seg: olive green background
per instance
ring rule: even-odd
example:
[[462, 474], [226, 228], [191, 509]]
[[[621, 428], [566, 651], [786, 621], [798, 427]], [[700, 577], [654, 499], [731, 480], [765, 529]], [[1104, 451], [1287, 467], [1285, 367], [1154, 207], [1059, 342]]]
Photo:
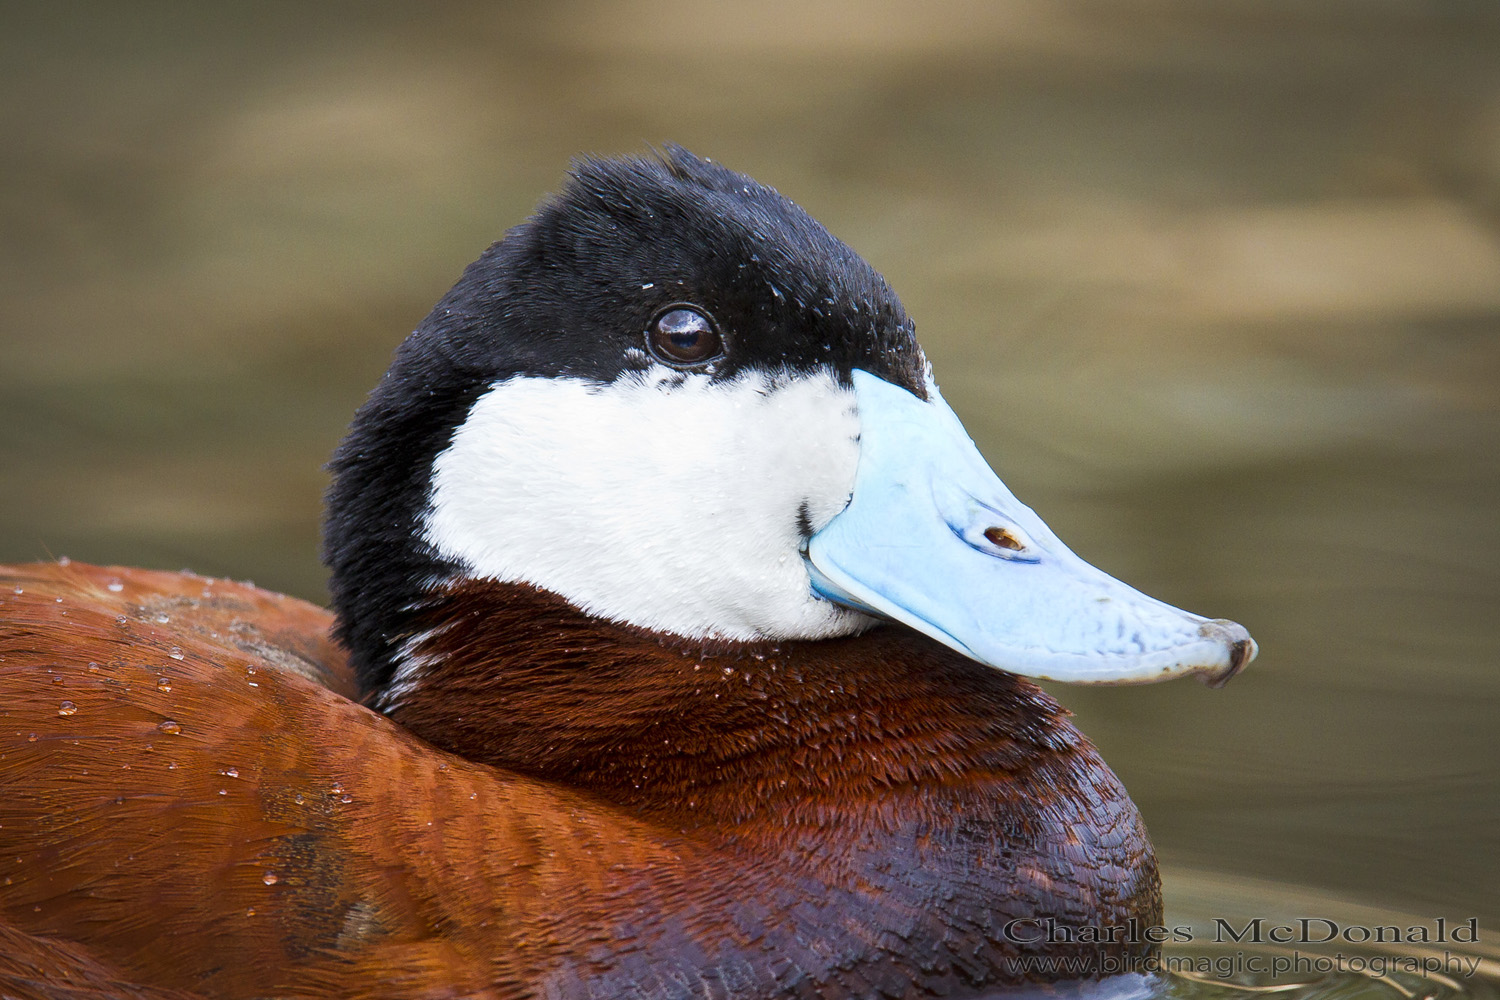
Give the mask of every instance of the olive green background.
[[1142, 806], [1167, 867], [1273, 878], [1431, 917], [1500, 919], [1500, 740], [1500, 6], [1487, 2], [1140, 0], [726, 4], [570, 0], [548, 4], [5, 4], [0, 31], [0, 559], [69, 557], [225, 574], [319, 600], [318, 524], [323, 462], [394, 348], [471, 259], [559, 183], [570, 157], [676, 141], [779, 187], [872, 261], [903, 295], [949, 399], [1006, 482], [1086, 558], [1172, 604], [1245, 622], [1262, 644], [1261, 660], [1227, 688], [1058, 689]]

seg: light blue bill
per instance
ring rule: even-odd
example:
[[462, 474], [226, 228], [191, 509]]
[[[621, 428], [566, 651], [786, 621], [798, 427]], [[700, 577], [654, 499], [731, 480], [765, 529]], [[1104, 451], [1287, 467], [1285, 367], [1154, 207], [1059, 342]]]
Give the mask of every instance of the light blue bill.
[[1023, 676], [1077, 683], [1142, 683], [1194, 673], [1221, 684], [1253, 658], [1257, 648], [1245, 629], [1234, 622], [1200, 617], [1155, 600], [1098, 570], [1070, 551], [1034, 512], [1017, 500], [989, 467], [955, 415], [930, 382], [928, 401], [860, 369], [852, 374], [861, 424], [859, 459], [851, 503], [808, 541], [804, 552], [814, 589], [826, 599], [901, 622], [980, 662]]

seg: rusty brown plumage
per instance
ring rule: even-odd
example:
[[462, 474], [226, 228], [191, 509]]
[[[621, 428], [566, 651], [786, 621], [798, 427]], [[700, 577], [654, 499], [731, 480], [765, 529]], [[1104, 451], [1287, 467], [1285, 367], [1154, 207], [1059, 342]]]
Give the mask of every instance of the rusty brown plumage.
[[23, 996], [21, 961], [51, 961], [81, 984], [69, 997], [132, 995], [90, 982], [134, 984], [140, 997], [688, 996], [703, 993], [810, 997], [964, 995], [994, 984], [1061, 976], [1014, 965], [1022, 955], [1142, 957], [1150, 944], [1028, 944], [1004, 933], [1007, 920], [1050, 916], [1072, 928], [1160, 922], [1155, 863], [1134, 807], [1095, 751], [1039, 689], [893, 628], [829, 642], [703, 646], [598, 622], [531, 588], [472, 583], [455, 589], [428, 611], [427, 669], [386, 717], [358, 703], [325, 611], [249, 587], [190, 576], [72, 565], [6, 569], [0, 591], [0, 916], [23, 959], [0, 963], [0, 990]]

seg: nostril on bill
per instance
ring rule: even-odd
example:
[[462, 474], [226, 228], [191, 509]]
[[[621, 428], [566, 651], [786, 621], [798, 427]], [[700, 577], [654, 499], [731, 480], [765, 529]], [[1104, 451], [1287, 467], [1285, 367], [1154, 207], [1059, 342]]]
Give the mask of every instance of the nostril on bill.
[[993, 526], [986, 529], [983, 533], [984, 537], [993, 544], [999, 547], [1014, 551], [1020, 551], [1025, 546], [1009, 531], [999, 526]]

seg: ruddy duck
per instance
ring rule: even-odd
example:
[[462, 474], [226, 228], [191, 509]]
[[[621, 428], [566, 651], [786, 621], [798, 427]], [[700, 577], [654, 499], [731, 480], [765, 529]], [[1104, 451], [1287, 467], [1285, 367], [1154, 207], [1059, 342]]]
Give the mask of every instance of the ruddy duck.
[[562, 192], [480, 257], [404, 344], [335, 455], [325, 534], [334, 614], [247, 586], [188, 575], [56, 563], [6, 569], [0, 598], [0, 995], [81, 997], [964, 997], [1015, 984], [1097, 976], [1101, 957], [1126, 965], [1153, 952], [1150, 939], [1047, 940], [1037, 921], [1078, 929], [1159, 924], [1160, 887], [1149, 839], [1125, 790], [1059, 706], [1025, 677], [1092, 683], [1151, 681], [1191, 673], [1222, 683], [1255, 654], [1245, 629], [1158, 603], [1081, 561], [994, 476], [943, 399], [900, 302], [873, 268], [778, 192], [675, 147], [658, 158], [582, 161]]

